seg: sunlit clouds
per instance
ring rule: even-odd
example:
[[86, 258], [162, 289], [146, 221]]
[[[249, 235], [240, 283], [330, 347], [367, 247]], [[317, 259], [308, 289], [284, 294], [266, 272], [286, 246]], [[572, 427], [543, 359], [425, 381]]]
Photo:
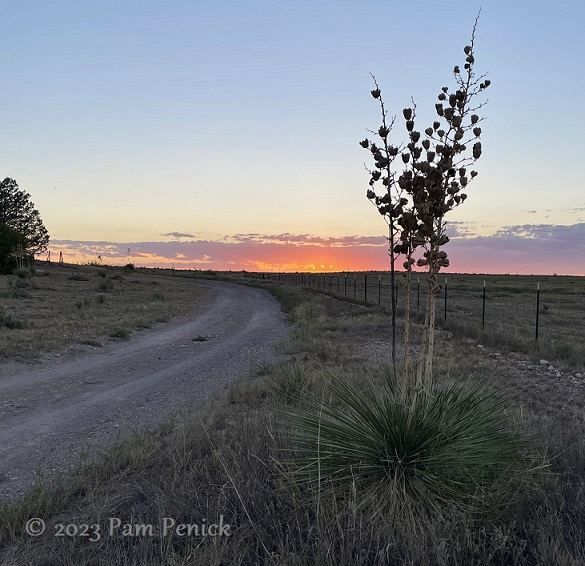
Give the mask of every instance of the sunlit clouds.
[[[317, 272], [388, 270], [387, 239], [383, 236], [351, 236], [332, 238], [302, 234], [257, 234], [238, 234], [216, 239], [175, 239], [163, 241], [114, 243], [102, 241], [80, 241], [60, 240], [51, 242], [52, 257], [58, 257], [61, 250], [67, 262], [121, 265], [131, 262], [137, 266], [185, 269], [280, 272], [310, 271]], [[445, 247], [451, 260], [451, 266], [446, 272], [534, 274], [551, 273], [585, 275], [585, 223], [566, 226], [560, 225], [518, 225], [504, 227], [487, 236], [477, 234], [474, 226], [467, 223], [452, 223], [447, 230], [452, 239]]]

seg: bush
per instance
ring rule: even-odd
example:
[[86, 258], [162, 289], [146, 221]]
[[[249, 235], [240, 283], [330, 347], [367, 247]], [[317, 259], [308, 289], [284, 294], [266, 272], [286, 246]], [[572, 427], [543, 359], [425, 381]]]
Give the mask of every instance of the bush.
[[111, 280], [107, 279], [103, 279], [99, 281], [98, 286], [98, 290], [103, 292], [112, 291], [114, 288], [113, 282]]
[[31, 270], [27, 268], [22, 268], [18, 269], [14, 269], [13, 274], [22, 279], [24, 279], [31, 278], [33, 274]]
[[118, 329], [114, 329], [110, 334], [110, 337], [113, 338], [123, 340], [128, 340], [130, 337], [130, 332], [128, 329], [122, 328], [116, 328]]
[[0, 313], [0, 327], [4, 327], [10, 329], [21, 329], [25, 327], [22, 322], [16, 319], [9, 314], [4, 311]]
[[294, 477], [307, 486], [334, 493], [336, 498], [353, 492], [359, 505], [370, 507], [373, 514], [383, 514], [410, 532], [419, 532], [432, 517], [444, 517], [457, 510], [467, 515], [503, 505], [530, 468], [525, 452], [526, 444], [513, 430], [506, 416], [506, 404], [503, 398], [476, 385], [454, 385], [414, 399], [412, 395], [403, 401], [392, 372], [386, 368], [381, 383], [365, 385], [362, 391], [334, 376], [329, 385], [333, 402], [311, 401], [306, 408], [287, 413], [289, 420], [281, 430], [287, 441], [295, 446], [290, 464]]
[[286, 401], [296, 401], [300, 399], [302, 394], [307, 391], [310, 382], [306, 370], [300, 365], [295, 362], [290, 362], [276, 367], [273, 372], [269, 380], [269, 384], [272, 390], [280, 396]]

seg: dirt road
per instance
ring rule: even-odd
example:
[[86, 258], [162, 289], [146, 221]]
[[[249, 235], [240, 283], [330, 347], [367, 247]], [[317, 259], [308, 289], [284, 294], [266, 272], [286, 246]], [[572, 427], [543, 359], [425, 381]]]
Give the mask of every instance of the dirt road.
[[[277, 360], [276, 346], [288, 337], [286, 319], [277, 302], [265, 291], [221, 282], [204, 281], [195, 283], [204, 289], [195, 312], [147, 330], [134, 333], [130, 341], [114, 343], [85, 352], [51, 357], [34, 365], [7, 363], [0, 365], [0, 501], [17, 497], [41, 475], [47, 477], [56, 472], [65, 471], [79, 462], [79, 456], [84, 453], [92, 454], [135, 430], [156, 426], [176, 412], [198, 404], [231, 380], [244, 375], [262, 363]], [[206, 337], [205, 341], [195, 341], [196, 337]]]

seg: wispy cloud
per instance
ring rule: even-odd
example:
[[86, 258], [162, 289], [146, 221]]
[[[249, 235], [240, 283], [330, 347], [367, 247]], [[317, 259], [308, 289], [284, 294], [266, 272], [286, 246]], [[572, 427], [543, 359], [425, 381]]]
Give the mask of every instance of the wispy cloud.
[[286, 233], [274, 235], [250, 234], [237, 234], [230, 237], [226, 237], [225, 241], [230, 241], [242, 243], [278, 244], [294, 246], [317, 246], [330, 248], [333, 247], [341, 247], [354, 246], [358, 247], [367, 246], [379, 246], [381, 241], [381, 236], [355, 236], [333, 237], [325, 237], [313, 236], [305, 234], [293, 234]]
[[171, 237], [176, 238], [195, 238], [195, 235], [187, 233], [175, 232], [169, 232], [171, 233], [160, 234], [163, 236]]

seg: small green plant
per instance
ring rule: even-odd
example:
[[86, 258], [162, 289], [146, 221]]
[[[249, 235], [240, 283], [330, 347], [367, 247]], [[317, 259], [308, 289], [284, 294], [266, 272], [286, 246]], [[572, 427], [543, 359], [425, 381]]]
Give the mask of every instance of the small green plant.
[[106, 295], [104, 294], [98, 294], [96, 298], [97, 305], [98, 304], [104, 304], [106, 301]]
[[205, 336], [203, 335], [199, 335], [192, 338], [192, 341], [199, 342], [203, 342], [208, 340], [209, 339]]
[[164, 293], [160, 291], [155, 291], [152, 296], [154, 301], [164, 301], [166, 298]]
[[290, 362], [285, 364], [275, 367], [269, 381], [271, 389], [284, 399], [288, 401], [294, 401], [299, 399], [308, 389], [310, 381], [305, 369], [301, 365], [294, 362]]

